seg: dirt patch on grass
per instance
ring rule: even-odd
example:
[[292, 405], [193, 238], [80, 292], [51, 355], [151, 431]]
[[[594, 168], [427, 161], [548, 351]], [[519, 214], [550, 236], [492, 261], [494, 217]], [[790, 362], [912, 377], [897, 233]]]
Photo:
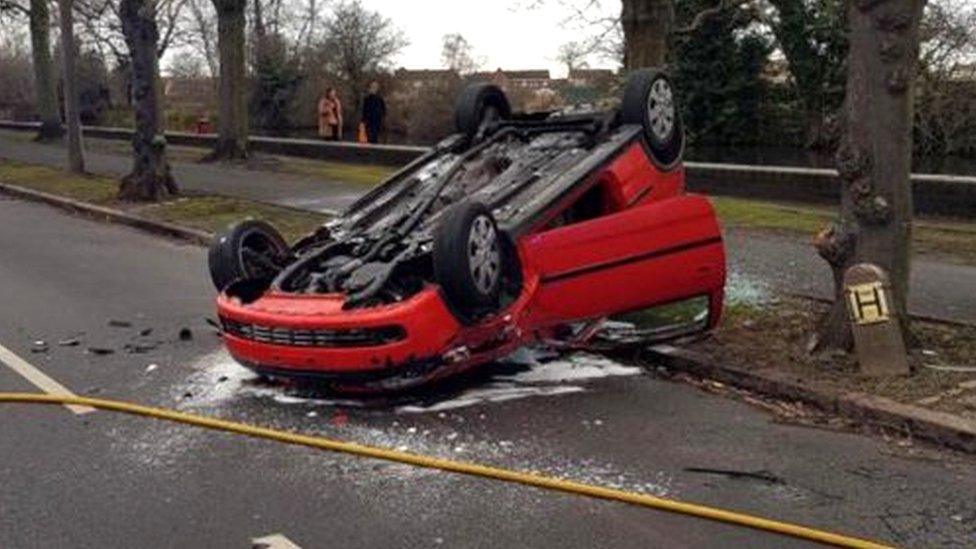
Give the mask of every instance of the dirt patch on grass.
[[[754, 229], [774, 232], [808, 240], [837, 217], [832, 208], [777, 203], [725, 197], [711, 197], [721, 222], [726, 226]], [[915, 219], [915, 230], [913, 236], [914, 251], [920, 254], [933, 256], [957, 263], [976, 264], [976, 223], [930, 218]]]
[[923, 406], [976, 420], [976, 371], [965, 372], [949, 371], [944, 368], [976, 368], [976, 328], [921, 321], [913, 322], [913, 331], [919, 345], [911, 351], [910, 361], [913, 371], [910, 376], [885, 379], [873, 379], [860, 376], [854, 356], [838, 352], [810, 354], [806, 350], [812, 331], [828, 305], [799, 298], [778, 298], [764, 305], [739, 305], [729, 308], [720, 328], [710, 337], [692, 344], [690, 348], [730, 366], [758, 372], [775, 371], [795, 376], [795, 382], [814, 384], [838, 391], [857, 391], [881, 396], [904, 403]]

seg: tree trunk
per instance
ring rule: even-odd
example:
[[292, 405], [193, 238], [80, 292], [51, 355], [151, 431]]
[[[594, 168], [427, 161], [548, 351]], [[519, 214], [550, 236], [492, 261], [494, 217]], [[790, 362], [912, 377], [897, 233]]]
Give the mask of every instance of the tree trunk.
[[912, 85], [918, 59], [919, 25], [925, 0], [853, 0], [848, 3], [850, 46], [847, 87], [844, 109], [844, 135], [836, 158], [842, 186], [840, 221], [819, 234], [816, 240], [817, 251], [832, 266], [835, 282], [835, 301], [820, 328], [820, 346], [851, 349], [852, 341], [842, 286], [843, 273], [853, 264], [867, 262], [878, 265], [890, 274], [893, 289], [892, 304], [908, 337], [907, 297], [910, 268], [910, 241], [912, 225], [912, 200], [910, 178], [912, 143], [913, 100]]
[[79, 114], [80, 109], [77, 85], [76, 60], [77, 52], [74, 38], [73, 17], [73, 0], [59, 0], [59, 9], [63, 64], [63, 72], [64, 108], [67, 131], [67, 144], [68, 170], [74, 173], [84, 173], [85, 165], [82, 147], [82, 138]]
[[41, 125], [36, 140], [43, 141], [58, 139], [61, 135], [62, 131], [56, 91], [56, 79], [54, 73], [50, 48], [50, 15], [47, 0], [30, 0], [29, 21], [32, 46], [32, 55], [37, 112]]
[[218, 139], [211, 159], [246, 159], [247, 153], [248, 120], [245, 92], [246, 83], [245, 54], [245, 18], [246, 0], [213, 0], [218, 20], [218, 40], [220, 80], [219, 85], [219, 100]]
[[121, 0], [119, 8], [120, 17], [131, 60], [132, 82], [132, 101], [135, 118], [135, 129], [132, 140], [134, 156], [133, 171], [123, 179], [119, 192], [119, 198], [125, 200], [154, 201], [169, 195], [178, 195], [178, 189], [171, 175], [166, 155], [166, 142], [159, 123], [161, 108], [159, 98], [157, 45], [158, 33], [153, 0]]
[[664, 65], [667, 61], [668, 44], [675, 17], [672, 0], [622, 0], [621, 21], [624, 33], [624, 66], [627, 70]]

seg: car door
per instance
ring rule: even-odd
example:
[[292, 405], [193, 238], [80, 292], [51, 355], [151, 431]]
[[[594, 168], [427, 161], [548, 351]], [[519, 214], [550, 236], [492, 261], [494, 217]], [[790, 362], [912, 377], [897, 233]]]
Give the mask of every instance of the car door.
[[544, 230], [527, 236], [523, 241], [523, 256], [530, 269], [538, 275], [538, 286], [529, 314], [529, 326], [541, 327], [608, 316], [702, 296], [707, 298], [709, 315], [707, 326], [715, 325], [721, 312], [725, 275], [725, 257], [721, 234], [714, 211], [707, 199], [696, 195], [682, 195], [570, 224]]

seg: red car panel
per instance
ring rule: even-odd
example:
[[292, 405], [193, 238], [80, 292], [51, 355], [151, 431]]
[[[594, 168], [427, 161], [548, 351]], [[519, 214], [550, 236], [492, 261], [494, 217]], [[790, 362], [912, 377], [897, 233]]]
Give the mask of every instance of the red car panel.
[[529, 323], [533, 327], [572, 320], [591, 319], [701, 295], [708, 295], [719, 301], [725, 278], [724, 253], [721, 236], [711, 205], [702, 196], [686, 195], [667, 199], [526, 237], [523, 242], [523, 255], [542, 282], [533, 302]]

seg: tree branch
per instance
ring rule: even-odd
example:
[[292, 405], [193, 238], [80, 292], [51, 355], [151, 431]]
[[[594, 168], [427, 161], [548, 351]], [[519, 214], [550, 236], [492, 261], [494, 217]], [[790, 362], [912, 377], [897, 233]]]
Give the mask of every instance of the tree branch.
[[697, 13], [688, 26], [681, 28], [674, 29], [671, 33], [677, 35], [693, 33], [705, 23], [709, 19], [727, 10], [736, 8], [750, 3], [754, 0], [719, 0], [718, 5], [703, 10]]

